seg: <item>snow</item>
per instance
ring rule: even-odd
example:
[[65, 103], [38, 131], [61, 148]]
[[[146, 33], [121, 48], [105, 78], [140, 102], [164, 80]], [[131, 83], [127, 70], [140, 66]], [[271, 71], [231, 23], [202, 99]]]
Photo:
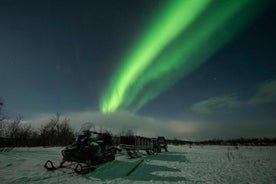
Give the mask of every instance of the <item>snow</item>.
[[[117, 183], [134, 183], [138, 184], [145, 183], [236, 183], [276, 183], [276, 147], [259, 147], [241, 146], [237, 147], [225, 146], [174, 146], [170, 145], [167, 153], [163, 152], [157, 155], [153, 155], [149, 156], [145, 155], [136, 159], [129, 159], [126, 155], [118, 154], [115, 161], [100, 165], [95, 171], [85, 175], [77, 175], [70, 169], [65, 169], [54, 171], [47, 171], [43, 166], [45, 162], [50, 159], [57, 165], [62, 158], [60, 152], [63, 148], [59, 147], [51, 148], [44, 148], [40, 147], [32, 148], [15, 148], [9, 152], [0, 152], [0, 183], [89, 183], [104, 183], [108, 184]], [[143, 161], [134, 172], [127, 176], [129, 172], [137, 163], [141, 162], [141, 158]]]

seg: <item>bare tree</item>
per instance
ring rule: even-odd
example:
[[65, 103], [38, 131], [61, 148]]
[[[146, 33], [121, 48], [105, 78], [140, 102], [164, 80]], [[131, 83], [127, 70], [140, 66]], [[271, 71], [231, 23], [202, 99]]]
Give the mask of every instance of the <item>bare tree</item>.
[[20, 124], [22, 120], [23, 117], [20, 115], [16, 117], [16, 119], [11, 122], [10, 121], [9, 128], [9, 136], [7, 137], [12, 138], [18, 138], [18, 137], [20, 130]]
[[0, 97], [0, 121], [4, 120], [4, 117], [2, 113], [2, 109], [4, 105], [3, 101]]
[[63, 118], [65, 119], [61, 120], [60, 115], [60, 113], [56, 113], [56, 114], [52, 119], [51, 117], [50, 122], [43, 126], [42, 127], [40, 130], [41, 134], [40, 134], [43, 144], [52, 145], [62, 145], [66, 144], [71, 141], [74, 137], [74, 133], [73, 129], [69, 126], [69, 121], [71, 121], [67, 118]]
[[4, 137], [4, 130], [5, 126], [4, 128], [4, 121], [3, 123], [4, 117], [2, 113], [2, 109], [4, 104], [2, 99], [0, 97], [0, 137]]
[[25, 140], [31, 138], [32, 135], [34, 131], [31, 126], [30, 124], [21, 124], [19, 131], [18, 137], [23, 140]]

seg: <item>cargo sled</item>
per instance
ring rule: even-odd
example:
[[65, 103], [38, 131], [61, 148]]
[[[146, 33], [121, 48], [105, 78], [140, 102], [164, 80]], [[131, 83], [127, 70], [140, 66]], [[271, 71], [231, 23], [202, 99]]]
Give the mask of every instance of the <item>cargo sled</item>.
[[164, 151], [167, 151], [167, 145], [166, 141], [164, 137], [152, 138], [143, 137], [139, 136], [121, 136], [120, 139], [120, 147], [125, 150], [126, 150], [128, 155], [132, 158], [136, 158], [140, 156], [138, 153], [138, 151], [144, 151], [148, 154], [150, 155], [158, 153], [160, 153], [162, 148], [166, 150]]

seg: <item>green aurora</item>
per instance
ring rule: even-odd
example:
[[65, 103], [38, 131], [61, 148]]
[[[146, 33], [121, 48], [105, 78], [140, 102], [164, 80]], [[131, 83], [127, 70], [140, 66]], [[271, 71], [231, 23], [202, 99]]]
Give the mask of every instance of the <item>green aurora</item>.
[[198, 1], [173, 0], [175, 1], [170, 1], [160, 10], [155, 19], [150, 22], [148, 28], [139, 38], [137, 43], [133, 46], [119, 66], [117, 71], [115, 72], [109, 85], [100, 98], [100, 110], [104, 113], [114, 112], [120, 108], [131, 108], [136, 111], [138, 110], [151, 100], [170, 87], [180, 79], [186, 76], [193, 71], [208, 59], [208, 58], [227, 43], [236, 35], [246, 27], [263, 9], [265, 4], [260, 1], [249, 0], [215, 1], [206, 0]]

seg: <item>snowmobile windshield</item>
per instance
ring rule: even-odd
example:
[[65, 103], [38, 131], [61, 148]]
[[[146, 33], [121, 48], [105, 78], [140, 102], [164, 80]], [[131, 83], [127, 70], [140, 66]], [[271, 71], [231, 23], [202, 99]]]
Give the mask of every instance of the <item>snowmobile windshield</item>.
[[80, 129], [78, 134], [82, 134], [83, 132], [88, 131], [95, 132], [95, 125], [93, 123], [89, 122], [82, 124], [81, 128]]
[[95, 135], [96, 130], [95, 132], [95, 125], [93, 123], [89, 122], [85, 123], [81, 126], [81, 127], [78, 133], [77, 138], [78, 139], [79, 137], [83, 137], [88, 136], [89, 138], [96, 139], [97, 135], [96, 133]]

